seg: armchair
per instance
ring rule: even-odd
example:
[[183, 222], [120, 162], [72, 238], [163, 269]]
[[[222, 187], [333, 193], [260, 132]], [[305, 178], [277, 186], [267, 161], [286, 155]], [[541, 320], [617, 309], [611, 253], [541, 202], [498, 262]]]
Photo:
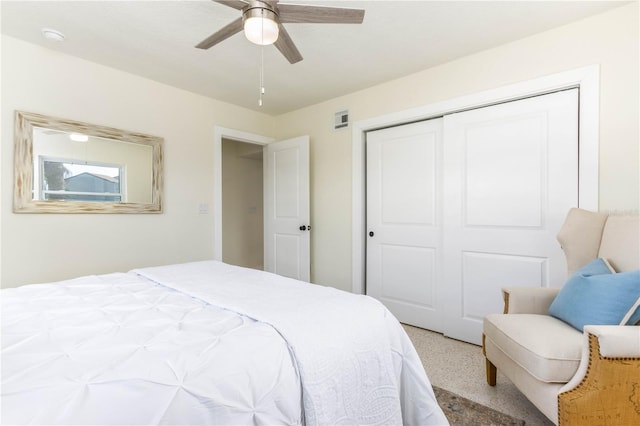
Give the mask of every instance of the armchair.
[[[503, 289], [504, 313], [485, 316], [483, 327], [483, 353], [486, 358], [487, 383], [495, 387], [498, 368], [543, 413], [557, 425], [640, 425], [640, 327], [620, 325], [585, 325], [583, 332], [547, 313], [560, 288], [548, 288], [508, 287]], [[565, 254], [570, 275], [594, 259], [605, 258], [617, 273], [640, 269], [640, 218], [636, 216], [609, 215], [572, 208], [557, 237]]]

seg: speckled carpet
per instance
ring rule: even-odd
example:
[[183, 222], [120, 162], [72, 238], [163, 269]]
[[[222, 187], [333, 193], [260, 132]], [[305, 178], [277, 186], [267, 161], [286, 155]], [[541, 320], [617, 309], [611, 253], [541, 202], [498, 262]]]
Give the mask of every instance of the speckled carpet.
[[467, 399], [446, 390], [433, 386], [434, 392], [437, 400], [445, 415], [452, 426], [500, 426], [507, 425], [522, 426], [526, 423], [522, 420], [500, 412]]

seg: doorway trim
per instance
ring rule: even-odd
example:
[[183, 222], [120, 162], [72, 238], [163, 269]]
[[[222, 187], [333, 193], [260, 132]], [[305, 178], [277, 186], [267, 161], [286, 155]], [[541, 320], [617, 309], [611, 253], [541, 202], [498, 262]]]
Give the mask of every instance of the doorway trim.
[[354, 122], [352, 128], [352, 293], [365, 294], [366, 238], [366, 167], [366, 132], [373, 130], [429, 119], [460, 111], [524, 98], [569, 88], [576, 87], [580, 88], [579, 103], [579, 181], [578, 193], [579, 207], [598, 211], [598, 183], [599, 109], [599, 64], [580, 68], [493, 89], [394, 113]]
[[222, 261], [222, 138], [226, 139], [259, 145], [265, 145], [273, 141], [274, 138], [215, 125], [214, 128], [213, 153], [213, 209], [214, 235], [213, 260]]

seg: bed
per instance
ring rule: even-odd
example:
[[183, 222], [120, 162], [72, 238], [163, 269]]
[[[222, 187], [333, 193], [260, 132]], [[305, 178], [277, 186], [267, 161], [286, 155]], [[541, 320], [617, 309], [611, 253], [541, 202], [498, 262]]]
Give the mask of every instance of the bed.
[[415, 349], [397, 320], [375, 299], [215, 261], [205, 261], [136, 270], [2, 290], [2, 424], [236, 424], [321, 425], [358, 424], [447, 424]]

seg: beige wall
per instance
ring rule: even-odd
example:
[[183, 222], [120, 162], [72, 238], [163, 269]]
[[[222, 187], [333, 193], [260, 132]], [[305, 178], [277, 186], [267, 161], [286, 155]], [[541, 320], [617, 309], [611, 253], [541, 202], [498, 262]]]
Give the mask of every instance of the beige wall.
[[[348, 108], [352, 121], [371, 118], [592, 64], [600, 64], [600, 209], [637, 210], [640, 204], [638, 76], [638, 4], [634, 3], [578, 22], [473, 55], [393, 81], [274, 118], [50, 51], [7, 37], [2, 37], [2, 148], [0, 152], [2, 280], [3, 286], [118, 270], [141, 266], [208, 258], [212, 256], [213, 234], [212, 215], [198, 215], [198, 205], [203, 202], [212, 205], [212, 138], [214, 125], [283, 139], [303, 134], [311, 136], [312, 281], [348, 290], [351, 285], [351, 129], [332, 130], [333, 113]], [[12, 169], [12, 113], [16, 108], [161, 136], [165, 138], [165, 213], [158, 215], [18, 215], [11, 213]]]
[[640, 207], [639, 136], [638, 3], [634, 3], [575, 23], [469, 56], [390, 82], [277, 117], [276, 122], [277, 138], [283, 139], [301, 134], [310, 134], [312, 222], [312, 281], [351, 290], [351, 129], [333, 131], [332, 119], [335, 112], [348, 108], [352, 122], [425, 105], [593, 64], [600, 64], [600, 209], [636, 210]]
[[[261, 134], [269, 134], [273, 118], [106, 67], [3, 36], [2, 41], [1, 168], [1, 261], [2, 287], [9, 287], [27, 283], [55, 280], [87, 274], [120, 271], [142, 266], [204, 259], [213, 257], [213, 219], [212, 215], [213, 173], [213, 134], [215, 125]], [[13, 146], [13, 110], [23, 110], [159, 136], [165, 139], [165, 176], [164, 213], [155, 215], [35, 214], [12, 214]], [[209, 214], [198, 214], [199, 203], [209, 204]]]
[[222, 245], [223, 261], [231, 264], [259, 269], [263, 269], [263, 167], [262, 146], [222, 139]]

